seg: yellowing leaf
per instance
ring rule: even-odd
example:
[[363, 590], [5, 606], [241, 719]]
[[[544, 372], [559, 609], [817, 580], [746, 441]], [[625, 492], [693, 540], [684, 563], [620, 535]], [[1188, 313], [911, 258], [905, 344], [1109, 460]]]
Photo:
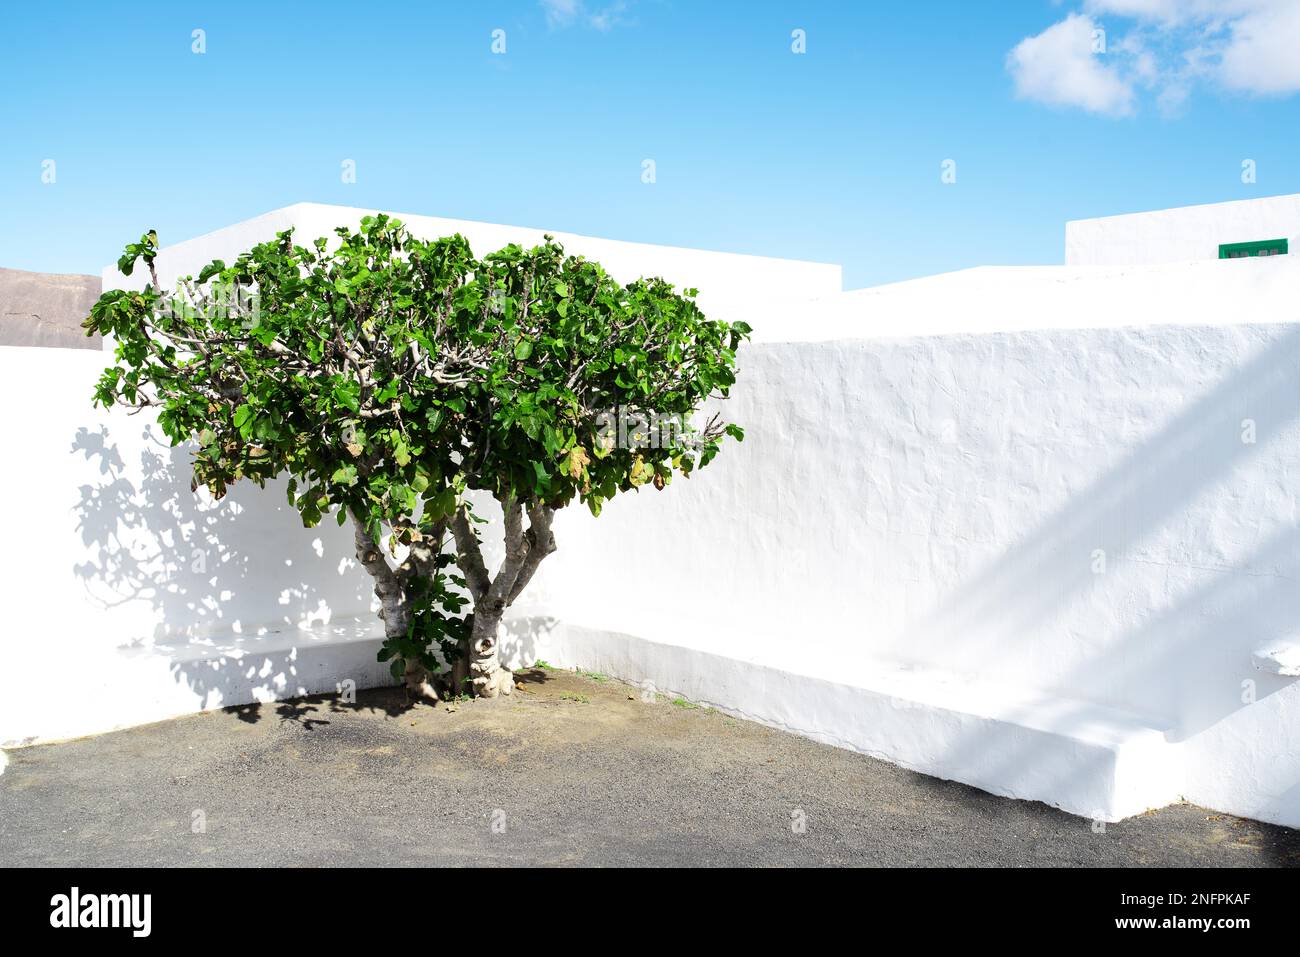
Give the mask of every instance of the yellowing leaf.
[[654, 473], [653, 467], [647, 464], [641, 456], [637, 456], [629, 473], [629, 478], [630, 484], [634, 487], [638, 487], [644, 484], [651, 479]]
[[585, 467], [592, 461], [584, 448], [579, 446], [570, 450], [565, 460], [565, 469], [572, 478], [576, 480], [582, 477]]

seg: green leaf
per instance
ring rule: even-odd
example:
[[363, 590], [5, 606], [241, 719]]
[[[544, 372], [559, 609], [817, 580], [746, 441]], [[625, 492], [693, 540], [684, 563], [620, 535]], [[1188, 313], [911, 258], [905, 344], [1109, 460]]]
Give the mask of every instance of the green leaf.
[[411, 453], [404, 439], [398, 437], [395, 441], [393, 447], [394, 458], [398, 465], [402, 467], [409, 465], [411, 458]]
[[426, 505], [426, 514], [435, 521], [452, 514], [456, 508], [457, 500], [454, 487], [449, 486], [440, 490], [438, 494], [429, 499]]
[[531, 356], [533, 349], [533, 345], [531, 341], [522, 338], [516, 345], [514, 353], [516, 359], [522, 361], [526, 360]]
[[220, 260], [214, 260], [200, 271], [197, 281], [199, 283], [205, 283], [213, 276], [223, 271], [227, 268], [224, 262]]
[[251, 437], [252, 428], [252, 424], [255, 420], [255, 411], [249, 406], [245, 404], [237, 407], [232, 417], [233, 424], [243, 438], [247, 439]]
[[534, 461], [533, 465], [535, 480], [534, 491], [540, 494], [549, 489], [550, 477], [545, 465], [539, 461]]

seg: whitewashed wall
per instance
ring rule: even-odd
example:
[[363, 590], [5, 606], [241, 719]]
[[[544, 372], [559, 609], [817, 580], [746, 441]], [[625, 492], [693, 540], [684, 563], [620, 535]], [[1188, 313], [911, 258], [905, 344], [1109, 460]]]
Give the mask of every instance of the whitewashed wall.
[[1300, 255], [1300, 194], [1293, 194], [1073, 221], [1066, 224], [1066, 264], [1071, 265], [1144, 265], [1217, 259], [1219, 244], [1288, 238], [1293, 254]]
[[1268, 323], [1293, 317], [1300, 274], [1300, 255], [1146, 265], [1072, 266], [984, 266], [837, 294], [808, 302], [771, 300], [747, 310], [758, 341], [821, 341], [857, 337], [865, 334], [901, 336], [1171, 325], [1221, 325], [1250, 321]]
[[[1059, 741], [997, 748], [981, 733], [953, 732], [927, 751], [850, 726], [851, 716], [800, 712], [779, 722], [934, 773], [1027, 797], [1010, 779], [1093, 729], [1136, 741], [1150, 729], [1170, 745], [1164, 777], [1143, 782], [1136, 810], [1180, 796], [1268, 820], [1300, 825], [1300, 689], [1295, 680], [1254, 670], [1253, 651], [1298, 636], [1300, 568], [1300, 325], [1169, 327], [777, 344], [747, 349], [740, 389], [727, 410], [750, 435], [691, 481], [623, 497], [596, 522], [575, 512], [561, 526], [551, 609], [560, 620], [664, 642], [851, 687], [882, 690], [916, 725], [936, 720], [931, 706], [1054, 732]], [[1033, 795], [1087, 814], [1098, 808], [1075, 797], [1077, 767], [1065, 765], [1060, 779], [1030, 788]], [[748, 709], [767, 719], [791, 710], [792, 702], [758, 701]], [[719, 663], [710, 678], [725, 687], [729, 665]], [[1255, 444], [1242, 442], [1246, 419], [1254, 421]]]
[[[90, 407], [93, 384], [107, 362], [104, 353], [45, 348], [0, 347], [0, 407], [10, 410], [5, 467], [0, 473], [0, 501], [7, 502], [6, 547], [0, 550], [1, 666], [7, 691], [0, 699], [0, 744], [68, 737], [249, 699], [248, 686], [263, 686], [267, 698], [277, 689], [333, 690], [336, 670], [318, 678], [295, 646], [328, 640], [327, 622], [351, 636], [357, 627], [347, 616], [365, 615], [365, 631], [371, 631], [369, 586], [349, 561], [350, 537], [335, 526], [305, 531], [279, 488], [238, 487], [219, 505], [190, 492], [188, 452], [170, 447], [147, 413], [101, 412]], [[260, 649], [259, 657], [244, 659], [243, 647]]]

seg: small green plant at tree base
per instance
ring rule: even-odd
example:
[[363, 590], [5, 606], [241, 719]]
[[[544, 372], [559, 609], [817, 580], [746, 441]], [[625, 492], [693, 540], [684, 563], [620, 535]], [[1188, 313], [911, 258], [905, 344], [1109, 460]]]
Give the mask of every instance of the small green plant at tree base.
[[587, 695], [569, 692], [565, 692], [560, 695], [560, 700], [572, 701], [578, 703], [586, 704], [590, 703], [590, 699]]
[[699, 706], [683, 698], [679, 697], [672, 700], [670, 704], [683, 709], [694, 709]]
[[[725, 437], [744, 438], [741, 429], [714, 416], [698, 429], [689, 420], [709, 397], [725, 397], [735, 380], [736, 350], [751, 332], [747, 324], [709, 321], [695, 304], [695, 290], [678, 291], [660, 278], [618, 284], [596, 263], [566, 253], [551, 237], [531, 250], [512, 245], [477, 259], [464, 238], [418, 239], [397, 220], [379, 214], [302, 246], [289, 229], [243, 253], [230, 265], [218, 260], [166, 288], [157, 272], [158, 238], [152, 230], [127, 247], [117, 266], [127, 276], [143, 260], [150, 276], [143, 290], [113, 290], [100, 297], [83, 325], [89, 335], [112, 336], [116, 357], [95, 388], [96, 404], [156, 409], [160, 426], [173, 445], [193, 444], [193, 482], [220, 499], [234, 482], [285, 478], [288, 501], [309, 528], [331, 516], [341, 525], [352, 522], [357, 559], [374, 580], [386, 637], [379, 655], [414, 694], [435, 699], [467, 687], [482, 697], [511, 692], [513, 676], [499, 663], [498, 636], [502, 617], [556, 546], [551, 524], [556, 510], [580, 501], [596, 515], [615, 494], [651, 485], [662, 491], [676, 473], [688, 477], [715, 457]], [[504, 558], [493, 575], [484, 560], [473, 494], [493, 499], [501, 509]], [[625, 443], [611, 421], [668, 417], [679, 425], [668, 433]]]
[[556, 670], [554, 667], [544, 660], [539, 660], [533, 664], [533, 668], [545, 671], [551, 671]]
[[579, 676], [600, 683], [608, 680], [608, 676], [597, 672], [587, 671], [579, 668], [574, 671]]

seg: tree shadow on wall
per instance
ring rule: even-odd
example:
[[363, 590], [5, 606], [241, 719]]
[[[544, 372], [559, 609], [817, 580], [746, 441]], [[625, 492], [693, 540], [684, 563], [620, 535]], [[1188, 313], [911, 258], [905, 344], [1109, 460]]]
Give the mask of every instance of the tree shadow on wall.
[[370, 607], [371, 582], [352, 557], [350, 536], [334, 526], [305, 529], [284, 496], [282, 483], [272, 482], [264, 489], [242, 482], [218, 503], [190, 489], [190, 451], [185, 447], [173, 448], [147, 423], [139, 441], [116, 441], [107, 426], [78, 429], [70, 451], [98, 465], [99, 481], [80, 487], [76, 526], [88, 558], [73, 568], [94, 605], [106, 611], [142, 604], [131, 640], [117, 649], [124, 655], [152, 653], [170, 657], [172, 674], [200, 697], [206, 709], [228, 700], [233, 688], [260, 679], [270, 695], [298, 686], [298, 648], [332, 629], [378, 628], [357, 618], [336, 619], [335, 609], [354, 616]]
[[[78, 533], [90, 556], [73, 568], [93, 603], [106, 611], [136, 604], [143, 606], [138, 633], [118, 649], [123, 655], [164, 654], [175, 678], [198, 695], [205, 710], [247, 698], [249, 687], [263, 701], [338, 691], [346, 678], [364, 687], [391, 683], [388, 667], [374, 658], [383, 633], [370, 577], [356, 562], [351, 530], [328, 519], [314, 529], [304, 529], [298, 512], [287, 504], [283, 481], [271, 481], [264, 490], [248, 482], [237, 483], [222, 500], [213, 502], [205, 490], [191, 491], [191, 451], [185, 446], [172, 448], [153, 426], [143, 425], [140, 442], [116, 441], [103, 424], [96, 430], [81, 427], [72, 441], [71, 452], [97, 464], [99, 481], [80, 487], [76, 509]], [[532, 663], [557, 621], [546, 615], [522, 613], [505, 619], [502, 638], [514, 661]], [[491, 568], [502, 549], [490, 537], [485, 553]], [[328, 640], [332, 653], [315, 654]]]

